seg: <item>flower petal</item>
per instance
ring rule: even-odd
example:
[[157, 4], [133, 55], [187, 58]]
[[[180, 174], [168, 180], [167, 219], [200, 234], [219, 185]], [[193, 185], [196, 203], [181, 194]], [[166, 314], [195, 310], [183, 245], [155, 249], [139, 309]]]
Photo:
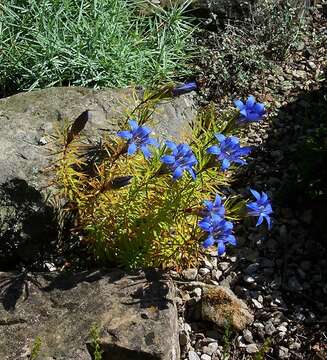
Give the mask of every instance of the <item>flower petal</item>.
[[117, 134], [118, 136], [123, 138], [129, 140], [131, 139], [133, 135], [132, 134], [129, 130], [125, 130], [123, 131], [119, 131]]
[[183, 172], [183, 171], [182, 167], [178, 166], [173, 172], [173, 179], [176, 180], [180, 178], [181, 176], [182, 178]]
[[230, 161], [226, 160], [228, 159], [223, 159], [222, 164], [222, 171], [223, 171], [227, 170], [230, 166]]
[[226, 138], [223, 134], [217, 133], [215, 135], [216, 139], [220, 142], [223, 142]]
[[202, 244], [204, 248], [207, 248], [213, 245], [215, 241], [213, 236], [211, 235], [209, 235], [203, 243], [204, 244]]
[[218, 254], [219, 256], [225, 253], [225, 246], [223, 242], [224, 241], [219, 240], [218, 242], [218, 246], [217, 248]]
[[247, 100], [246, 103], [246, 107], [248, 108], [252, 108], [254, 105], [255, 104], [255, 100], [254, 96], [250, 95]]
[[236, 107], [237, 108], [240, 110], [243, 110], [245, 106], [245, 104], [240, 100], [234, 100], [234, 104]]
[[256, 224], [256, 227], [261, 225], [263, 221], [264, 217], [263, 214], [260, 214], [260, 215]]
[[207, 151], [209, 154], [218, 155], [221, 153], [221, 149], [216, 145], [212, 145], [214, 146], [210, 146], [207, 150]]
[[254, 189], [250, 189], [250, 191], [257, 200], [260, 200], [261, 199], [261, 195], [255, 190]]
[[176, 160], [174, 156], [170, 155], [165, 155], [161, 157], [160, 160], [162, 162], [167, 165], [171, 165], [175, 163]]
[[142, 145], [141, 148], [141, 150], [145, 158], [148, 159], [152, 156], [152, 153], [151, 152], [146, 145]]
[[137, 145], [133, 142], [132, 141], [128, 147], [128, 152], [127, 150], [128, 155], [132, 155], [136, 153], [135, 152], [137, 151]]
[[196, 174], [194, 170], [190, 167], [189, 166], [186, 170], [188, 171], [194, 181], [196, 178]]
[[128, 121], [128, 122], [132, 130], [135, 131], [137, 130], [139, 126], [137, 122], [135, 120], [131, 119]]
[[265, 108], [264, 104], [260, 103], [256, 103], [253, 108], [254, 111], [261, 115], [263, 115], [265, 112]]

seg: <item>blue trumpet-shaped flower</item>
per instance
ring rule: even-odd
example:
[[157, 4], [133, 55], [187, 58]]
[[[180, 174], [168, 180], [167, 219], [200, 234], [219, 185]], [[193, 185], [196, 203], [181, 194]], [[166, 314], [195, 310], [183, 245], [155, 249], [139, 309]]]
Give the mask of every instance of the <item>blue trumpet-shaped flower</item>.
[[177, 96], [194, 91], [198, 89], [198, 86], [196, 82], [195, 81], [191, 81], [177, 86], [173, 89], [172, 94], [173, 92], [173, 96]]
[[221, 168], [223, 172], [228, 169], [232, 163], [236, 163], [242, 165], [246, 164], [245, 160], [241, 158], [247, 155], [251, 152], [251, 147], [241, 147], [238, 138], [234, 136], [227, 137], [221, 134], [216, 134], [215, 137], [219, 141], [220, 145], [214, 145], [208, 148], [207, 152], [216, 156], [218, 161], [221, 162]]
[[147, 159], [151, 157], [151, 153], [147, 146], [151, 145], [156, 147], [160, 146], [159, 145], [156, 139], [150, 138], [150, 133], [151, 135], [152, 130], [144, 126], [139, 126], [135, 120], [129, 120], [129, 124], [132, 130], [126, 130], [118, 132], [118, 136], [128, 140], [128, 149], [127, 151], [128, 155], [132, 155], [136, 153], [136, 151], [140, 149], [144, 155]]
[[217, 215], [223, 217], [225, 213], [225, 208], [223, 204], [222, 206], [222, 201], [221, 196], [217, 194], [214, 201], [205, 200], [204, 202], [205, 208], [204, 207], [203, 214], [206, 216]]
[[272, 209], [269, 198], [265, 192], [260, 193], [252, 189], [250, 189], [251, 192], [256, 199], [257, 200], [246, 205], [248, 210], [249, 215], [253, 216], [257, 216], [259, 217], [256, 225], [257, 226], [261, 225], [264, 219], [265, 219], [268, 225], [268, 229], [272, 228], [271, 227], [271, 220], [269, 215], [273, 212]]
[[173, 171], [173, 179], [176, 180], [183, 176], [184, 171], [188, 171], [194, 180], [197, 177], [193, 168], [197, 163], [197, 160], [192, 151], [190, 147], [186, 144], [181, 144], [177, 145], [171, 141], [166, 141], [166, 145], [171, 151], [171, 153], [163, 156], [160, 158], [161, 162], [165, 164], [169, 168]]
[[250, 95], [245, 103], [245, 104], [240, 100], [235, 100], [234, 102], [235, 106], [239, 109], [240, 113], [240, 117], [239, 122], [242, 123], [253, 122], [257, 122], [261, 120], [266, 111], [265, 110], [264, 104], [256, 102], [254, 97]]
[[208, 237], [204, 240], [203, 245], [204, 248], [208, 248], [216, 243], [217, 247], [218, 255], [222, 255], [225, 251], [225, 245], [227, 244], [236, 245], [236, 240], [232, 232], [233, 227], [233, 223], [225, 220], [225, 219], [218, 215], [213, 215], [205, 218], [201, 220], [198, 224], [202, 230], [209, 233]]

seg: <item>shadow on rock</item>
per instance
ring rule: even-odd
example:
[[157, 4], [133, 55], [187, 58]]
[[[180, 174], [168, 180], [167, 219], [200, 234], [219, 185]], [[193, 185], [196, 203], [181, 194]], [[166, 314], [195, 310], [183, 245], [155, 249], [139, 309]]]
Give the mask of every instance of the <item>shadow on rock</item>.
[[44, 255], [46, 252], [50, 253], [58, 237], [58, 228], [55, 221], [54, 210], [51, 206], [45, 203], [39, 191], [28, 185], [26, 181], [19, 179], [14, 179], [0, 185], [0, 269], [5, 270], [15, 270], [24, 267], [34, 268], [33, 266], [39, 267], [39, 260], [45, 259]]

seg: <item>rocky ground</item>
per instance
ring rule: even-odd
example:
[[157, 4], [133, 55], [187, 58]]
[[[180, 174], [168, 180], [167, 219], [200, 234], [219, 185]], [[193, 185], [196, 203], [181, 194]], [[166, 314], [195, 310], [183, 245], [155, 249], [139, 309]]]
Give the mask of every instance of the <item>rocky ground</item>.
[[[268, 192], [273, 200], [274, 224], [270, 233], [262, 233], [250, 224], [237, 230], [239, 248], [229, 250], [227, 255], [217, 259], [215, 253], [197, 269], [190, 269], [180, 274], [174, 273], [179, 290], [180, 340], [182, 347], [182, 359], [194, 360], [243, 359], [327, 359], [327, 251], [326, 228], [323, 224], [326, 182], [320, 190], [319, 196], [313, 197], [310, 191], [316, 186], [305, 177], [309, 174], [326, 181], [326, 156], [319, 160], [301, 152], [310, 136], [326, 126], [327, 113], [325, 73], [327, 61], [326, 54], [326, 41], [327, 37], [326, 16], [321, 5], [312, 14], [313, 18], [309, 30], [302, 43], [286, 62], [278, 64], [276, 73], [266, 74], [265, 81], [256, 81], [251, 92], [271, 109], [264, 122], [252, 125], [244, 134], [245, 138], [255, 149], [249, 164], [240, 171], [235, 187], [244, 192], [249, 185]], [[252, 324], [233, 332], [233, 323], [225, 313], [226, 326], [221, 326], [222, 319], [205, 324], [197, 306], [203, 299], [204, 284], [224, 285], [231, 288], [239, 299], [243, 299], [254, 316]], [[209, 87], [202, 90], [201, 102], [215, 100], [219, 106], [226, 100], [216, 90], [220, 84], [214, 84], [211, 75]], [[205, 80], [214, 66], [214, 58], [208, 60], [201, 73]], [[210, 34], [206, 40], [210, 46]], [[326, 131], [323, 136], [326, 142]]]

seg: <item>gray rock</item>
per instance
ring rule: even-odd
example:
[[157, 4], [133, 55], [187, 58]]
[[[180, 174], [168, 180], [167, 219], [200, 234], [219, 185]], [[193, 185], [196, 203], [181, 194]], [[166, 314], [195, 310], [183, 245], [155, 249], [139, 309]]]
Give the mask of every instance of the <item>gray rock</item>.
[[211, 360], [211, 356], [206, 354], [202, 354], [201, 356], [201, 360]]
[[285, 348], [287, 347], [281, 346], [280, 346], [278, 350], [278, 358], [281, 359], [285, 359], [289, 358], [289, 349]]
[[184, 331], [182, 331], [181, 333], [180, 331], [179, 338], [179, 342], [181, 347], [185, 347], [190, 341], [189, 335]]
[[182, 274], [185, 279], [191, 281], [196, 279], [198, 272], [199, 271], [195, 268], [191, 268], [189, 269], [183, 270]]
[[248, 343], [253, 343], [253, 336], [250, 330], [246, 329], [243, 332], [243, 336], [244, 340]]
[[212, 355], [217, 351], [218, 347], [218, 343], [216, 342], [212, 342], [210, 343], [206, 346], [204, 346], [202, 350], [204, 354], [211, 355]]
[[201, 268], [199, 269], [199, 273], [201, 276], [205, 276], [209, 274], [210, 272], [211, 271], [207, 268]]
[[221, 276], [223, 275], [222, 271], [221, 271], [217, 269], [213, 269], [212, 272], [212, 278], [215, 280], [220, 281]]
[[252, 299], [251, 298], [252, 302], [257, 309], [262, 309], [263, 307], [263, 305], [256, 299]]
[[177, 311], [173, 301], [175, 291], [172, 283], [156, 272], [138, 273], [134, 275], [127, 275], [121, 271], [106, 273], [98, 271], [68, 275], [48, 274], [17, 274], [1, 273], [0, 283], [3, 287], [0, 309], [0, 358], [4, 360], [21, 359], [25, 348], [30, 351], [37, 336], [41, 339], [40, 359], [51, 358], [58, 360], [91, 360], [93, 352], [90, 330], [93, 325], [97, 327], [99, 335], [98, 342], [104, 359], [118, 360], [145, 359], [179, 360], [179, 352]]
[[254, 353], [258, 352], [258, 346], [255, 344], [253, 343], [246, 346], [246, 352], [250, 354], [254, 354]]
[[188, 354], [188, 359], [191, 360], [200, 360], [200, 358], [196, 352], [194, 351], [189, 351]]
[[245, 327], [253, 322], [253, 316], [243, 301], [237, 298], [231, 290], [221, 286], [214, 287], [203, 287], [202, 302], [202, 319], [215, 323], [217, 326], [222, 327], [226, 326], [226, 323], [230, 323], [232, 327], [238, 330], [243, 330]]
[[[51, 154], [54, 150], [54, 136], [58, 128], [67, 121], [74, 121], [82, 112], [87, 120], [85, 132], [89, 137], [98, 138], [104, 128], [115, 132], [121, 123], [125, 122], [129, 112], [134, 108], [136, 103], [133, 97], [134, 89], [116, 90], [107, 89], [97, 90], [75, 87], [68, 88], [54, 88], [18, 94], [7, 98], [0, 99], [0, 220], [0, 241], [9, 243], [2, 248], [12, 249], [4, 254], [0, 252], [0, 262], [4, 269], [14, 265], [17, 257], [22, 262], [35, 261], [44, 247], [51, 247], [57, 236], [57, 225], [54, 220], [54, 210], [51, 204], [45, 200], [49, 182], [49, 172], [45, 168], [55, 160]], [[192, 94], [173, 99], [172, 104], [166, 101], [157, 107], [157, 111], [153, 116], [155, 132], [162, 137], [168, 137], [176, 140], [189, 133], [189, 124], [195, 114]], [[141, 98], [141, 91], [134, 96]], [[46, 138], [47, 144], [39, 141]]]
[[225, 271], [229, 268], [230, 264], [227, 262], [221, 262], [218, 264], [218, 268], [223, 271]]

